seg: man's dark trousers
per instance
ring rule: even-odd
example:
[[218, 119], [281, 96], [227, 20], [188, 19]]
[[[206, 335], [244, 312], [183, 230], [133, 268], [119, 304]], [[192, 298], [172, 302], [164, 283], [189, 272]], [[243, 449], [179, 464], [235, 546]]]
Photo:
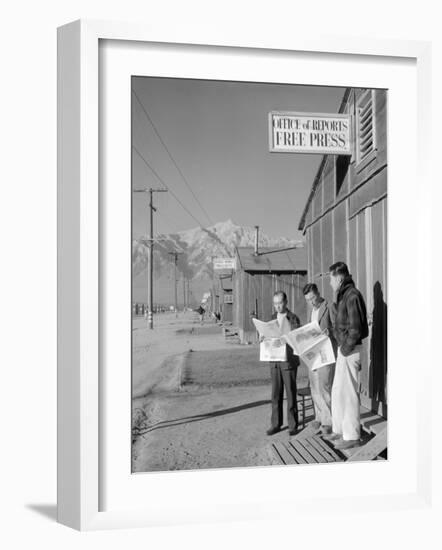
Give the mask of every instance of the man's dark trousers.
[[286, 390], [287, 402], [287, 422], [289, 431], [297, 429], [298, 425], [297, 392], [296, 378], [297, 376], [297, 365], [290, 364], [289, 362], [276, 362], [270, 364], [272, 389], [271, 394], [272, 405], [271, 424], [271, 428], [281, 428], [283, 421], [283, 406], [284, 386]]

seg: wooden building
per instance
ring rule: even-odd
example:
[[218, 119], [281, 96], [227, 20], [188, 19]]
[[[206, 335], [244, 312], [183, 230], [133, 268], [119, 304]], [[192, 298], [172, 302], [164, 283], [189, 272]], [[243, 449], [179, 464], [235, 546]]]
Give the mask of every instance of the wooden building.
[[219, 309], [221, 316], [221, 321], [228, 323], [232, 323], [233, 319], [233, 305], [234, 301], [233, 292], [233, 276], [230, 272], [230, 274], [219, 275], [219, 285], [220, 289], [219, 292], [220, 296], [219, 301]]
[[302, 322], [306, 322], [306, 303], [302, 291], [303, 287], [307, 280], [307, 268], [306, 253], [305, 248], [265, 254], [269, 249], [262, 248], [257, 256], [253, 247], [238, 247], [236, 251], [237, 262], [233, 277], [233, 324], [238, 332], [241, 343], [257, 342], [257, 334], [252, 321], [252, 317], [256, 317], [262, 320], [270, 320], [272, 313], [273, 293], [278, 290], [283, 290], [288, 295], [288, 307], [299, 316]]
[[347, 263], [356, 285], [366, 300], [370, 334], [364, 341], [361, 378], [361, 399], [362, 405], [386, 417], [387, 413], [387, 173], [387, 147], [386, 128], [387, 90], [347, 89], [339, 112], [351, 114], [352, 156], [325, 155], [313, 183], [299, 226], [306, 239], [308, 274], [309, 281], [316, 282], [322, 293], [329, 300], [333, 299], [328, 277], [324, 276], [333, 262], [342, 261]]

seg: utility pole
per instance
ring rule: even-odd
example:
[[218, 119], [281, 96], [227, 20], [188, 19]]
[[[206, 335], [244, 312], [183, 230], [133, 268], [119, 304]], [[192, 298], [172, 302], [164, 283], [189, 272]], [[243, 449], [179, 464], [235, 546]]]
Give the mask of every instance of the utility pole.
[[138, 192], [149, 193], [149, 226], [148, 249], [148, 320], [148, 328], [153, 330], [153, 248], [154, 244], [153, 229], [153, 212], [157, 211], [153, 204], [153, 192], [167, 192], [167, 189], [158, 189], [148, 188], [150, 189], [138, 190], [134, 190], [134, 192]]
[[211, 263], [212, 271], [211, 275], [212, 283], [212, 289], [211, 293], [212, 297], [211, 303], [212, 309], [212, 313], [215, 313], [215, 303], [216, 299], [215, 284], [215, 275], [214, 262], [214, 258], [217, 256], [212, 255], [211, 258]]
[[255, 240], [254, 255], [257, 256], [259, 255], [259, 226], [257, 225], [255, 225]]
[[188, 304], [190, 307], [193, 303], [193, 300], [191, 299], [192, 293], [190, 285], [190, 279], [187, 279], [187, 288]]
[[178, 315], [177, 292], [177, 265], [178, 255], [182, 253], [180, 252], [175, 251], [173, 252], [169, 252], [170, 255], [174, 256], [174, 292], [175, 310], [176, 318]]
[[183, 272], [183, 311], [187, 310], [186, 309], [186, 278]]

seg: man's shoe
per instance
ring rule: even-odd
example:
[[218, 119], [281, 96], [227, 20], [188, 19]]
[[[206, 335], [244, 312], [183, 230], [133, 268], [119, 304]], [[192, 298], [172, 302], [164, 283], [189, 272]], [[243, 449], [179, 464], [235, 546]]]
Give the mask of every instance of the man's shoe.
[[268, 428], [267, 432], [266, 432], [268, 436], [271, 436], [281, 431], [281, 428], [277, 427], [273, 427], [269, 429]]
[[341, 434], [337, 434], [332, 432], [332, 433], [325, 435], [322, 438], [325, 440], [329, 441], [333, 441], [338, 440], [342, 438], [342, 436]]
[[339, 442], [334, 445], [335, 449], [342, 450], [348, 449], [361, 446], [360, 445], [360, 440], [342, 440], [342, 442]]
[[332, 433], [332, 428], [329, 426], [322, 426], [320, 432], [323, 435], [331, 435]]

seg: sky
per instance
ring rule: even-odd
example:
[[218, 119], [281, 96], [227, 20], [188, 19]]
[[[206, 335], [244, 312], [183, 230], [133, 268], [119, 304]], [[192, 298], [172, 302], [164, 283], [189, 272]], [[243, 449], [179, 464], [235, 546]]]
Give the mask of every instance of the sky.
[[[237, 225], [250, 226], [259, 225], [262, 231], [269, 236], [296, 239], [303, 237], [297, 228], [322, 156], [314, 154], [269, 153], [268, 114], [272, 110], [337, 113], [344, 93], [344, 88], [198, 80], [145, 77], [133, 77], [132, 82], [133, 189], [164, 188], [165, 183], [171, 192], [154, 194], [154, 203], [157, 208], [154, 218], [154, 233], [172, 233], [202, 225], [206, 227], [231, 218]], [[133, 193], [133, 237], [138, 238], [148, 232], [148, 194]]]

